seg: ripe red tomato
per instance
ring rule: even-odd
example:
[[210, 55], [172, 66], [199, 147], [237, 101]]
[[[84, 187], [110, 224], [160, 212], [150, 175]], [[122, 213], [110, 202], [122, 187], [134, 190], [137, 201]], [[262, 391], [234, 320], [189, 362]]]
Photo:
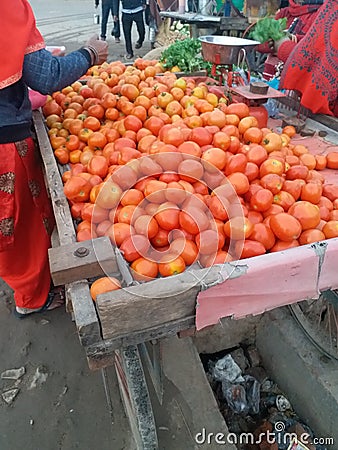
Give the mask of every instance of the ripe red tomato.
[[268, 174], [261, 178], [261, 184], [263, 188], [268, 189], [272, 192], [273, 196], [277, 194], [282, 190], [284, 182], [284, 178], [276, 174]]
[[338, 237], [338, 220], [331, 220], [326, 223], [323, 228], [322, 231], [324, 234], [326, 239], [337, 237]]
[[288, 211], [291, 206], [295, 203], [295, 200], [293, 196], [287, 192], [282, 190], [278, 194], [274, 196], [273, 203], [282, 207], [283, 207], [284, 211]]
[[309, 229], [305, 231], [300, 235], [299, 240], [300, 245], [304, 245], [309, 244], [323, 240], [325, 240], [325, 234], [321, 231], [317, 229]]
[[135, 222], [134, 223], [134, 227], [137, 234], [140, 234], [148, 237], [148, 239], [151, 239], [155, 237], [159, 229], [157, 221], [151, 216], [146, 214], [137, 218]]
[[157, 277], [158, 273], [158, 264], [155, 262], [143, 257], [141, 257], [132, 262], [131, 266], [131, 271], [133, 276], [135, 280], [140, 281], [149, 281]]
[[254, 240], [250, 240], [246, 239], [243, 243], [239, 241], [236, 245], [236, 251], [240, 255], [240, 259], [244, 259], [249, 258], [256, 256], [262, 255], [266, 253], [266, 249], [262, 243]]
[[275, 252], [287, 250], [287, 249], [297, 247], [299, 246], [299, 244], [298, 240], [294, 240], [290, 242], [279, 240], [277, 240], [275, 245], [274, 245], [270, 251], [271, 252]]
[[66, 197], [70, 200], [74, 202], [86, 202], [89, 198], [89, 196], [92, 186], [89, 182], [83, 178], [79, 176], [71, 176], [64, 186], [64, 192]]
[[209, 219], [205, 212], [204, 212], [199, 208], [191, 206], [186, 209], [187, 210], [179, 212], [179, 222], [181, 227], [186, 231], [194, 235], [209, 228], [209, 223], [210, 225]]
[[308, 201], [314, 204], [316, 204], [319, 202], [322, 195], [322, 191], [323, 189], [321, 184], [313, 183], [308, 183], [302, 186], [301, 195], [301, 200], [306, 201]]
[[238, 153], [238, 154], [230, 156], [227, 162], [225, 170], [225, 173], [227, 176], [233, 173], [238, 172], [244, 173], [245, 171], [248, 160], [244, 154]]
[[274, 198], [274, 197], [271, 191], [267, 189], [260, 189], [255, 192], [252, 196], [250, 200], [250, 204], [253, 209], [253, 210], [261, 212], [267, 211], [272, 205]]
[[164, 247], [168, 245], [169, 245], [169, 232], [170, 231], [159, 228], [159, 229], [156, 235], [151, 239], [151, 243], [155, 248]]
[[126, 261], [130, 262], [134, 261], [142, 256], [144, 257], [149, 249], [150, 245], [149, 241], [146, 236], [140, 235], [134, 235], [129, 237], [121, 243], [120, 249]]
[[300, 235], [302, 231], [302, 227], [300, 222], [294, 217], [290, 214], [286, 213], [279, 213], [271, 216], [270, 221], [270, 227], [273, 232], [277, 238], [283, 241], [290, 242], [297, 239]]
[[224, 232], [226, 236], [232, 239], [237, 240], [243, 240], [249, 238], [252, 232], [254, 227], [252, 223], [246, 217], [242, 217], [238, 216], [239, 217], [234, 217], [227, 221], [224, 225]]
[[175, 275], [181, 273], [185, 270], [186, 266], [184, 259], [180, 256], [178, 256], [174, 254], [168, 254], [163, 257], [163, 258], [159, 263], [158, 265], [159, 269], [159, 273], [164, 277]]
[[98, 193], [96, 199], [96, 203], [100, 206], [108, 209], [115, 208], [118, 204], [122, 195], [122, 191], [120, 187], [115, 183], [109, 180], [108, 180], [99, 188]]
[[170, 231], [176, 229], [180, 227], [179, 219], [180, 211], [178, 207], [174, 204], [169, 202], [161, 205], [154, 216], [158, 224], [162, 229]]
[[264, 246], [266, 250], [270, 249], [274, 246], [275, 242], [275, 237], [272, 231], [266, 224], [262, 223], [258, 223], [254, 224], [253, 230], [250, 236], [250, 239], [256, 241], [261, 242]]
[[195, 239], [197, 247], [201, 255], [214, 255], [223, 247], [225, 239], [223, 235], [214, 230], [205, 230], [196, 235]]
[[198, 249], [196, 244], [194, 241], [183, 238], [174, 239], [171, 243], [170, 248], [170, 252], [182, 257], [184, 259], [186, 266], [191, 265], [197, 261], [198, 257]]
[[290, 208], [288, 212], [297, 219], [301, 224], [303, 230], [311, 229], [312, 228], [316, 228], [320, 222], [320, 211], [317, 205], [313, 205], [313, 204], [307, 201], [298, 201], [293, 204]]

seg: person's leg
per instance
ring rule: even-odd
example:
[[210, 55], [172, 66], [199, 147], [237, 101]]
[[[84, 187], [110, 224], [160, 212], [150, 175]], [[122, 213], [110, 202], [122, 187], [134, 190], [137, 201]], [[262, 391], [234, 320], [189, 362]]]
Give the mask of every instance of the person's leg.
[[[46, 213], [50, 212], [50, 206], [44, 186], [42, 171], [37, 165], [33, 152], [33, 145], [31, 141], [27, 148], [22, 147], [23, 153], [19, 155], [14, 144], [6, 144], [8, 152], [15, 153], [14, 169], [15, 177], [15, 187], [13, 196], [14, 206], [14, 225], [13, 232], [14, 240], [12, 244], [1, 248], [0, 255], [0, 276], [14, 291], [14, 299], [17, 307], [32, 309], [41, 308], [46, 302], [50, 288], [51, 280], [48, 259], [48, 249], [50, 245], [50, 237], [45, 229]], [[0, 220], [0, 236], [5, 238], [9, 231], [4, 228], [11, 218]], [[35, 164], [34, 174], [26, 165], [25, 158], [32, 161], [27, 165], [31, 167]]]
[[107, 25], [108, 19], [109, 17], [110, 7], [109, 3], [103, 0], [102, 1], [102, 12], [101, 31], [101, 39], [106, 39]]
[[135, 46], [136, 49], [141, 48], [145, 38], [145, 32], [144, 17], [143, 11], [140, 11], [139, 13], [133, 14], [135, 23], [136, 23], [138, 33], [139, 37], [137, 42]]
[[121, 33], [120, 28], [120, 24], [119, 17], [118, 19], [114, 21], [114, 27], [112, 33], [112, 34], [115, 38], [116, 41], [120, 41], [120, 37]]
[[127, 54], [133, 56], [132, 42], [131, 39], [131, 32], [133, 19], [131, 14], [122, 13], [122, 24], [125, 41], [125, 45]]
[[115, 37], [115, 41], [118, 42], [120, 41], [120, 37], [121, 33], [120, 31], [119, 12], [119, 4], [120, 0], [111, 0], [111, 10], [114, 22], [113, 27], [111, 34]]

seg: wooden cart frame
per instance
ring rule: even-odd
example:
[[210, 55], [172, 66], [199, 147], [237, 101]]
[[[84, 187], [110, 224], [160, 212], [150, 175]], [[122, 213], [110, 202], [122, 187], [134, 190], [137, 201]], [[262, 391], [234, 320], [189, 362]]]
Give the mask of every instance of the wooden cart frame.
[[[147, 367], [160, 403], [162, 399], [161, 360], [161, 338], [172, 336], [187, 330], [194, 330], [196, 307], [199, 294], [208, 289], [219, 285], [225, 278], [233, 281], [248, 269], [245, 263], [235, 267], [227, 264], [206, 269], [191, 270], [174, 277], [158, 279], [148, 283], [136, 285], [123, 258], [118, 249], [114, 249], [108, 237], [102, 237], [83, 242], [76, 242], [76, 235], [68, 203], [63, 191], [63, 185], [58, 166], [54, 157], [42, 114], [38, 111], [33, 111], [33, 117], [35, 131], [45, 170], [46, 183], [52, 201], [56, 223], [56, 230], [49, 256], [53, 280], [56, 285], [65, 285], [68, 312], [73, 315], [80, 341], [84, 349], [90, 369], [95, 370], [101, 369], [109, 407], [110, 407], [106, 368], [111, 365], [115, 367], [122, 397], [138, 449], [154, 450], [158, 448], [155, 422], [143, 369], [144, 364]], [[328, 240], [308, 247], [304, 260], [305, 270], [313, 263], [312, 254], [316, 257], [316, 266], [312, 272], [317, 274], [317, 280], [311, 280], [312, 290], [318, 291], [338, 287], [338, 280], [335, 286], [328, 286], [335, 272], [335, 267], [320, 284], [320, 277], [324, 269], [332, 266], [332, 253], [338, 250], [338, 239], [332, 239], [330, 243], [332, 251], [324, 268], [324, 255], [328, 250]], [[108, 274], [121, 277], [126, 288], [99, 296], [95, 305], [91, 299], [88, 279]], [[270, 309], [300, 300], [294, 297], [285, 303], [276, 302], [271, 305]], [[262, 271], [262, 258], [251, 258], [258, 261], [258, 269]], [[290, 276], [297, 277], [295, 262]], [[275, 268], [266, 266], [266, 270], [271, 272]], [[264, 310], [256, 310], [257, 315]], [[253, 309], [248, 315], [255, 313]]]

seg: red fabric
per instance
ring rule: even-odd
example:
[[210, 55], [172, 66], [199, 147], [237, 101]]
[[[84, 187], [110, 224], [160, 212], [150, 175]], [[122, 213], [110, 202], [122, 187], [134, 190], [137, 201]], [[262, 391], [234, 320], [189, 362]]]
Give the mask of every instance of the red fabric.
[[[277, 12], [275, 16], [276, 20], [283, 18], [287, 18], [287, 29], [297, 17], [299, 19], [293, 34], [297, 36], [297, 41], [300, 41], [309, 30], [318, 13], [318, 9], [320, 8], [321, 4], [302, 5], [298, 4], [293, 0], [289, 1], [290, 6], [282, 9]], [[291, 41], [286, 46], [284, 42], [278, 50], [278, 57], [272, 56], [269, 55], [265, 63], [263, 77], [268, 80], [272, 78], [275, 74], [275, 67], [280, 61], [285, 62], [296, 45]], [[262, 53], [270, 53], [268, 44], [264, 43], [255, 48]], [[279, 52], [281, 52], [282, 59], [279, 55]]]
[[277, 55], [280, 61], [281, 60], [282, 62], [286, 62], [286, 61], [293, 50], [297, 44], [297, 43], [290, 40], [291, 41], [286, 41], [282, 43], [278, 49]]
[[51, 283], [48, 260], [48, 249], [50, 245], [50, 236], [46, 229], [51, 230], [53, 225], [53, 217], [51, 208], [44, 185], [44, 181], [40, 163], [37, 159], [33, 142], [30, 138], [15, 144], [0, 144], [0, 151], [0, 276], [14, 291], [14, 298], [17, 306], [34, 309], [42, 306], [46, 302]]
[[1, 29], [0, 52], [1, 63], [0, 66], [0, 90], [14, 83], [20, 79], [22, 74], [22, 67], [24, 55], [40, 49], [45, 46], [44, 41], [40, 33], [36, 28], [35, 19], [31, 8], [27, 0], [7, 0], [1, 2], [0, 29]]
[[314, 23], [307, 34], [295, 48], [288, 60], [283, 71], [281, 80], [280, 87], [286, 89], [299, 91], [301, 94], [301, 104], [305, 107], [309, 109], [314, 113], [333, 114], [332, 110], [337, 102], [338, 92], [338, 0], [327, 0], [321, 8]]

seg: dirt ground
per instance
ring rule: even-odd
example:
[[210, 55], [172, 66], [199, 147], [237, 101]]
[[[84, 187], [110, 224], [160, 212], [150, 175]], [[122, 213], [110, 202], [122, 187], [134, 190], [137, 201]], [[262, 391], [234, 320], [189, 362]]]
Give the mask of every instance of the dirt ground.
[[62, 308], [57, 310], [21, 320], [15, 318], [12, 312], [13, 306], [11, 290], [0, 279], [0, 352], [2, 356], [0, 364], [0, 374], [9, 369], [25, 367], [25, 374], [17, 381], [0, 379], [0, 387], [1, 395], [13, 388], [20, 389], [13, 402], [9, 405], [0, 396], [0, 450], [18, 450], [24, 448], [28, 450], [107, 450], [132, 450], [134, 446], [115, 382], [114, 372], [110, 369], [111, 390], [114, 413], [114, 425], [112, 422], [105, 395], [101, 373], [89, 371], [84, 353], [77, 336], [75, 326], [70, 317]]

